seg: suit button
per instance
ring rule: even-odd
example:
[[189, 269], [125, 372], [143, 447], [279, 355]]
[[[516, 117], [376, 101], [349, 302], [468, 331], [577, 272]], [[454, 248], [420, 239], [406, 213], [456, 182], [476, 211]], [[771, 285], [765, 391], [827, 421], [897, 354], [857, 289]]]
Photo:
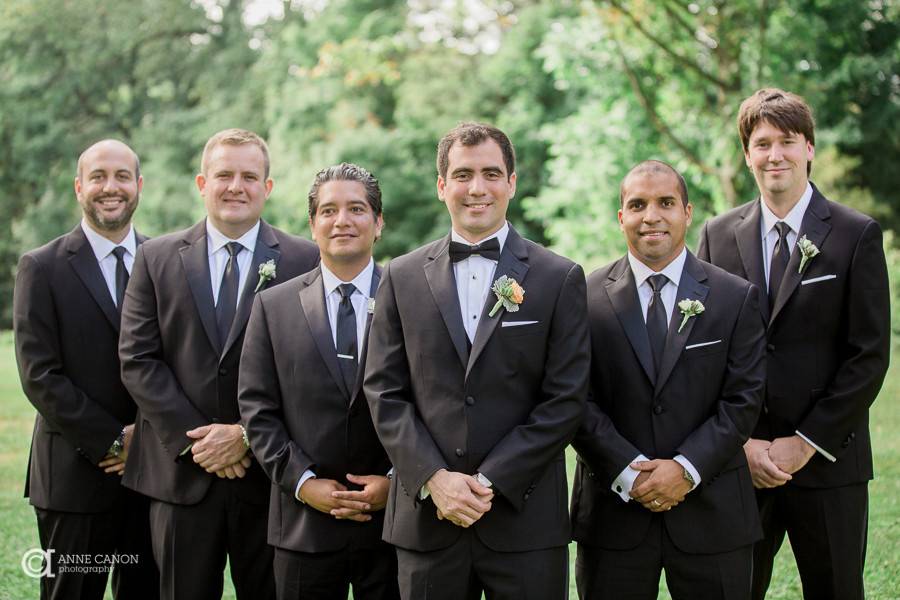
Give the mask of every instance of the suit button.
[[462, 457], [465, 455], [465, 451], [463, 449], [459, 448], [458, 447], [455, 451], [456, 456], [458, 457]]
[[767, 344], [766, 347], [767, 351], [772, 352], [776, 351], [775, 350], [775, 345], [773, 344]]
[[223, 368], [225, 367], [219, 369], [219, 375], [224, 376], [228, 374], [228, 372], [227, 368]]
[[467, 396], [465, 400], [465, 403], [469, 406], [471, 406], [475, 404], [475, 400], [474, 397], [471, 396]]
[[531, 494], [527, 493], [523, 495], [523, 500], [527, 501], [529, 499], [530, 495]]
[[851, 432], [849, 436], [849, 437], [851, 440], [855, 439], [855, 432]]
[[654, 405], [653, 410], [654, 414], [659, 415], [663, 413], [664, 412], [664, 408], [660, 405]]

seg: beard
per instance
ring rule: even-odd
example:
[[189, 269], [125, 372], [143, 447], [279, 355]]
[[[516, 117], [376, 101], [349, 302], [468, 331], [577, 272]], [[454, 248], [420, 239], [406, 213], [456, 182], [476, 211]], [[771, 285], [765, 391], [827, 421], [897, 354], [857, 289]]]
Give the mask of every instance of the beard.
[[[96, 196], [90, 199], [83, 207], [83, 213], [92, 226], [99, 231], [116, 231], [121, 229], [128, 225], [138, 205], [139, 199], [139, 193], [130, 198], [122, 194]], [[101, 201], [107, 198], [115, 198], [124, 199], [124, 205], [120, 213], [115, 217], [110, 217], [104, 214], [95, 202]]]

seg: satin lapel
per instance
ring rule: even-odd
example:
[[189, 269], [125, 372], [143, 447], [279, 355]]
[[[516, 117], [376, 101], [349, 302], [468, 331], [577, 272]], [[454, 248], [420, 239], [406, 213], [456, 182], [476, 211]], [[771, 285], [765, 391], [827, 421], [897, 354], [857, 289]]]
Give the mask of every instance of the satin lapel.
[[655, 380], [655, 374], [651, 349], [649, 339], [633, 274], [626, 258], [622, 258], [616, 266], [611, 270], [605, 287], [614, 311], [624, 330], [627, 338], [644, 371], [651, 383]]
[[[225, 356], [242, 333], [247, 323], [251, 310], [256, 288], [259, 282], [259, 266], [269, 260], [274, 260], [276, 268], [280, 257], [279, 243], [270, 226], [266, 222], [261, 222], [250, 268], [238, 304], [234, 320], [222, 352], [221, 357]], [[265, 289], [265, 285], [260, 289]]]
[[300, 303], [316, 346], [331, 376], [349, 402], [349, 392], [342, 376], [332, 335], [329, 321], [320, 269], [318, 268], [304, 276], [303, 285], [299, 293]]
[[212, 292], [206, 232], [204, 220], [189, 230], [185, 237], [186, 245], [179, 249], [184, 271], [196, 305], [201, 322], [213, 349], [218, 353], [220, 348], [216, 323], [214, 301]]
[[[764, 297], [766, 295], [767, 287], [765, 276], [765, 266], [763, 262], [761, 226], [761, 211], [758, 198], [744, 214], [741, 222], [735, 229], [735, 236], [739, 253], [747, 280], [756, 285]], [[761, 302], [760, 304], [764, 319], [767, 323], [769, 318], [769, 309], [768, 302]]]
[[[510, 226], [508, 235], [499, 259], [494, 275], [494, 281], [505, 275], [510, 278], [515, 279], [523, 288], [527, 287], [524, 280], [529, 269], [528, 260], [528, 253], [524, 242], [514, 228]], [[502, 307], [492, 317], [487, 316], [497, 301], [496, 295], [489, 291], [478, 325], [472, 347], [472, 351], [469, 356], [466, 371], [466, 378], [488, 342], [506, 312]], [[540, 293], [536, 288], [532, 293]], [[528, 298], [526, 290], [525, 303]]]
[[436, 245], [435, 254], [424, 266], [425, 276], [436, 305], [440, 312], [452, 342], [462, 365], [466, 366], [468, 358], [467, 336], [463, 325], [453, 267], [448, 251], [450, 238], [449, 233], [446, 238]]
[[[351, 406], [355, 401], [360, 392], [363, 383], [367, 350], [369, 330], [370, 329], [373, 313], [367, 310], [366, 323], [361, 348], [359, 352], [358, 369], [357, 375], [353, 391], [351, 395]], [[380, 282], [381, 274], [381, 268], [375, 264], [370, 289], [369, 298], [374, 299]]]
[[[830, 211], [824, 198], [815, 190], [802, 220], [798, 241], [803, 235], [821, 250], [825, 240], [830, 232], [831, 226], [827, 221], [830, 217]], [[799, 246], [795, 243], [784, 277], [781, 283], [771, 317], [768, 322], [770, 327], [800, 283], [802, 275], [799, 271], [801, 256]], [[811, 263], [807, 262], [806, 271]]]
[[707, 277], [701, 263], [692, 254], [688, 253], [681, 277], [664, 348], [659, 375], [656, 379], [654, 390], [654, 397], [660, 393], [672, 372], [685, 347], [690, 334], [697, 319], [703, 318], [703, 314], [689, 318], [679, 333], [683, 317], [677, 305], [680, 301], [685, 299], [705, 301], [710, 288], [702, 283]]
[[120, 328], [120, 317], [105, 281], [97, 259], [80, 225], [68, 234], [67, 249], [70, 254], [69, 261], [76, 274], [85, 286], [117, 333]]

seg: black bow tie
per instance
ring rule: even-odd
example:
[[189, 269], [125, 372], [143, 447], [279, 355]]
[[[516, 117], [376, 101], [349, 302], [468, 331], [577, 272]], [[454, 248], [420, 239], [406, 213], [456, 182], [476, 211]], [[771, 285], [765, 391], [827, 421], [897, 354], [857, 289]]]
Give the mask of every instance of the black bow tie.
[[450, 243], [449, 252], [451, 259], [454, 263], [469, 258], [472, 254], [477, 254], [487, 259], [499, 261], [500, 251], [500, 246], [498, 238], [494, 237], [485, 241], [480, 244], [473, 245], [452, 241]]

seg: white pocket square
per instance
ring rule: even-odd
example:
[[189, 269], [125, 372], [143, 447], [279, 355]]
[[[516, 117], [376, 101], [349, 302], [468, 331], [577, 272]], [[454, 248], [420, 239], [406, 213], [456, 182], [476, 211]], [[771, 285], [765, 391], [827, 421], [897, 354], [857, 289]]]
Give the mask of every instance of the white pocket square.
[[712, 341], [693, 344], [685, 346], [685, 350], [688, 350], [700, 347], [708, 346], [720, 343], [723, 341], [720, 339], [718, 340]]
[[836, 274], [832, 274], [830, 275], [826, 275], [805, 280], [801, 281], [801, 285], [805, 285], [819, 282], [838, 278]]
[[501, 327], [513, 327], [529, 325], [536, 324], [539, 322], [537, 321], [501, 321]]

